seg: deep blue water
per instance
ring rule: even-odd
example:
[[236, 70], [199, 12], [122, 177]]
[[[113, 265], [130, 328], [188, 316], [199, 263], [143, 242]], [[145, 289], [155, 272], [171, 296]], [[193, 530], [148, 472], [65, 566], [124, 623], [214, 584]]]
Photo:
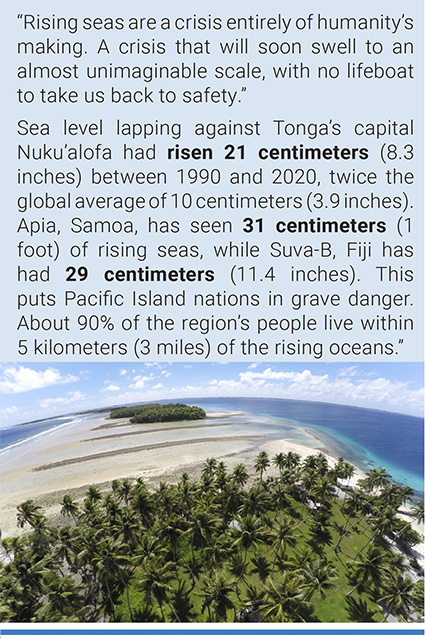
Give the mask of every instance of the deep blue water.
[[48, 431], [55, 430], [66, 424], [69, 424], [77, 419], [80, 420], [88, 417], [93, 418], [94, 414], [93, 412], [89, 416], [71, 415], [38, 421], [7, 427], [0, 429], [0, 450], [8, 449], [19, 443], [26, 441], [32, 438], [46, 434]]
[[11, 427], [7, 427], [0, 430], [0, 449], [7, 448], [13, 444], [24, 441], [30, 438], [70, 421], [71, 418], [61, 418], [33, 422], [26, 424], [18, 425]]
[[[279, 399], [252, 398], [183, 398], [179, 400], [171, 400], [200, 405], [207, 410], [241, 411], [259, 416], [258, 424], [259, 434], [261, 434], [261, 416], [274, 419], [273, 430], [278, 438], [281, 430], [281, 439], [288, 435], [288, 422], [290, 422], [292, 436], [298, 426], [304, 429], [320, 438], [334, 455], [341, 456], [365, 471], [375, 466], [384, 466], [396, 482], [411, 486], [416, 492], [424, 493], [424, 422], [422, 418], [407, 415], [342, 405]], [[11, 427], [0, 430], [0, 450], [17, 443], [70, 423], [73, 419], [92, 418], [93, 414], [89, 416], [69, 416]], [[270, 422], [264, 429], [270, 432]]]
[[341, 456], [365, 471], [375, 466], [384, 466], [396, 482], [411, 486], [415, 491], [423, 493], [424, 489], [424, 422], [422, 418], [401, 414], [342, 405], [279, 399], [237, 398], [191, 398], [183, 401], [199, 405], [205, 409], [212, 409], [234, 410], [275, 417], [298, 422], [326, 442], [333, 453]]

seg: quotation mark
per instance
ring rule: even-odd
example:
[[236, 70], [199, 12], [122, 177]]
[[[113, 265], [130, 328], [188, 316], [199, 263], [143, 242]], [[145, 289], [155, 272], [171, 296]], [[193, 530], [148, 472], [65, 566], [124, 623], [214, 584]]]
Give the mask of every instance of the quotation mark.
[[21, 12], [20, 14], [18, 14], [17, 18], [20, 19], [22, 19], [23, 15]]

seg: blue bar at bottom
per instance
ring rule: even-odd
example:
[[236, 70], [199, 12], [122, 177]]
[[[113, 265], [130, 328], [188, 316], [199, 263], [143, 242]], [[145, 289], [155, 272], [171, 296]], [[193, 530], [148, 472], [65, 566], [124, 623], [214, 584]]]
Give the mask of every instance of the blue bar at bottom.
[[318, 635], [372, 635], [381, 636], [404, 635], [424, 635], [425, 630], [419, 629], [390, 629], [386, 630], [382, 629], [345, 629], [313, 629], [309, 630], [297, 629], [263, 629], [201, 629], [197, 630], [193, 629], [168, 629], [124, 629], [120, 630], [108, 629], [104, 630], [98, 629], [78, 629], [74, 630], [70, 629], [2, 629], [0, 634], [5, 635], [118, 635], [246, 635], [309, 635], [313, 636]]

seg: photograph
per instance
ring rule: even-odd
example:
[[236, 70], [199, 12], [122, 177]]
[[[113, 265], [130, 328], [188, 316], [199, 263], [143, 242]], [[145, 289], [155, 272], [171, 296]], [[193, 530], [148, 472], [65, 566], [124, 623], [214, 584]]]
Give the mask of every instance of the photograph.
[[424, 554], [424, 471], [423, 366], [415, 363], [155, 363], [47, 363], [3, 364], [0, 375], [1, 411], [0, 452], [1, 484], [0, 507], [0, 621], [7, 623], [139, 622], [178, 623], [306, 623], [419, 623], [423, 618]]

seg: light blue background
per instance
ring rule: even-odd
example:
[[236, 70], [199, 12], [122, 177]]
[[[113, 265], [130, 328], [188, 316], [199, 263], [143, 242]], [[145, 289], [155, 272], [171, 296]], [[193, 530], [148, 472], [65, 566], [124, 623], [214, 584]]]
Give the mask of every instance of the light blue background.
[[[322, 360], [385, 360], [385, 356], [330, 356], [325, 345], [334, 342], [395, 342], [405, 340], [391, 360], [423, 361], [423, 279], [422, 275], [423, 231], [423, 158], [422, 3], [412, 0], [404, 2], [340, 2], [260, 3], [180, 3], [158, 2], [154, 4], [78, 2], [63, 10], [62, 4], [42, 1], [2, 4], [2, 56], [3, 62], [2, 157], [2, 360], [55, 361], [55, 356], [37, 356], [30, 350], [24, 358], [17, 358], [18, 339], [51, 339], [57, 342], [98, 341], [129, 342], [128, 357], [104, 356], [104, 360], [134, 360], [132, 344], [137, 337], [155, 339], [143, 329], [145, 314], [174, 318], [177, 328], [182, 318], [195, 317], [220, 318], [247, 317], [254, 327], [258, 317], [299, 317], [302, 313], [317, 320], [318, 329], [310, 333], [266, 332], [258, 337], [255, 330], [236, 333], [213, 333], [207, 336], [212, 344], [211, 360], [220, 359], [215, 350], [218, 343], [249, 338], [272, 344], [282, 341], [324, 342]], [[118, 16], [241, 16], [248, 15], [297, 17], [320, 13], [326, 16], [413, 16], [416, 28], [393, 35], [387, 31], [298, 31], [291, 26], [286, 35], [273, 31], [250, 32], [204, 31], [81, 31], [73, 35], [59, 31], [24, 31], [16, 15], [22, 12], [71, 17]], [[34, 91], [60, 86], [82, 92], [112, 85], [121, 89], [138, 88], [145, 82], [112, 80], [102, 84], [83, 78], [86, 65], [110, 63], [120, 65], [176, 64], [195, 61], [210, 68], [208, 80], [154, 81], [147, 86], [151, 89], [196, 90], [205, 88], [236, 90], [247, 87], [236, 106], [218, 105], [134, 105], [88, 104], [67, 105], [17, 105], [16, 90], [24, 85]], [[315, 308], [293, 311], [289, 303], [292, 293], [339, 293], [343, 301], [358, 286], [342, 283], [301, 285], [290, 282], [290, 267], [314, 269], [318, 265], [328, 269], [355, 268], [361, 293], [410, 293], [415, 306], [395, 308], [389, 314], [414, 318], [415, 332], [369, 332], [366, 336], [359, 326], [359, 317], [388, 315], [388, 310], [339, 307], [327, 311], [338, 319], [352, 317], [356, 328], [344, 334], [321, 331], [323, 310]], [[172, 208], [170, 194], [180, 191], [200, 195], [278, 195], [306, 197], [309, 190], [393, 197], [407, 191], [411, 204], [412, 233], [401, 240], [396, 231], [396, 222], [402, 212], [394, 209], [345, 210], [308, 212], [306, 208], [274, 210], [189, 210]], [[27, 170], [69, 171], [78, 166], [87, 176], [80, 189], [63, 186], [34, 186], [33, 194], [118, 195], [168, 195], [165, 211], [66, 210], [17, 212], [16, 198], [31, 189], [16, 185], [17, 166]], [[197, 292], [260, 293], [263, 302], [259, 308], [225, 307], [144, 309], [132, 307], [62, 308], [63, 290], [74, 288], [87, 294], [109, 289], [130, 299], [130, 291], [187, 292], [188, 301]], [[117, 118], [130, 122], [182, 122], [183, 134], [179, 146], [211, 146], [216, 159], [211, 162], [165, 162], [166, 148], [177, 142], [167, 137], [156, 139], [157, 160], [138, 163], [120, 160], [122, 143], [151, 147], [153, 140], [109, 137]], [[115, 158], [109, 162], [17, 162], [16, 143], [26, 144], [99, 143], [112, 147]], [[215, 282], [201, 285], [122, 283], [106, 283], [102, 275], [105, 269], [129, 269], [147, 265], [151, 268], [215, 269]], [[303, 162], [259, 161], [256, 150], [261, 147], [302, 145], [311, 146], [368, 147], [369, 161], [325, 162]], [[337, 235], [277, 234], [274, 229], [277, 220], [317, 218], [328, 219], [386, 220], [386, 234]], [[72, 325], [80, 313], [112, 316], [116, 329], [103, 331], [29, 332], [15, 330], [21, 317], [33, 313], [38, 319], [69, 317]], [[84, 123], [104, 119], [104, 137], [93, 138], [17, 137], [16, 121], [47, 122], [60, 136], [63, 119]], [[49, 283], [16, 283], [17, 267], [46, 269], [49, 260], [16, 258], [18, 241], [43, 246], [56, 238], [60, 242], [61, 258], [52, 265]], [[416, 173], [415, 186], [403, 187], [385, 185], [384, 168], [379, 158], [382, 143], [415, 144], [415, 160], [396, 162], [398, 169]], [[92, 167], [100, 171], [168, 171], [167, 186], [90, 186], [87, 178]], [[413, 283], [379, 283], [374, 266], [390, 264], [379, 256], [383, 240], [388, 244], [412, 244], [415, 250], [414, 258], [393, 260], [392, 265], [415, 270]], [[16, 56], [16, 41], [47, 39], [82, 40], [88, 53], [78, 60], [71, 56]], [[415, 80], [345, 80], [345, 69], [348, 61], [385, 65], [415, 65]], [[71, 216], [86, 219], [133, 220], [139, 235], [78, 235], [67, 232]], [[261, 122], [261, 136], [203, 139], [192, 134], [195, 122], [229, 122]], [[95, 52], [103, 36], [112, 50], [123, 40], [163, 40], [170, 50], [165, 56], [95, 56]], [[343, 134], [318, 138], [277, 136], [272, 122], [275, 118], [291, 122], [340, 122]], [[317, 247], [321, 241], [331, 241], [336, 260], [270, 258], [268, 247], [272, 241]], [[30, 62], [39, 65], [79, 64], [81, 80], [17, 80], [15, 67]], [[415, 137], [355, 137], [353, 127], [356, 122], [406, 122], [415, 119]], [[271, 185], [270, 175], [273, 168], [317, 168], [321, 187]], [[210, 69], [219, 64], [244, 64], [247, 60], [262, 67], [267, 80], [215, 80]], [[114, 259], [98, 261], [97, 246], [106, 242], [148, 245], [147, 261]], [[330, 186], [327, 175], [330, 169], [347, 171], [352, 168], [379, 173], [377, 185], [338, 188]], [[177, 168], [220, 168], [223, 182], [218, 186], [178, 186]], [[213, 259], [212, 245], [231, 241], [257, 244], [262, 254], [258, 259]], [[260, 277], [273, 265], [276, 276], [273, 284], [245, 282], [233, 287], [229, 280], [230, 265], [256, 267]], [[204, 260], [154, 259], [156, 245], [158, 244], [199, 245]], [[301, 56], [262, 56], [254, 54], [258, 41], [301, 41], [304, 50]], [[309, 55], [311, 41], [340, 42], [356, 37], [358, 55]], [[62, 235], [39, 234], [30, 239], [25, 233], [15, 234], [20, 218], [56, 220]], [[192, 234], [188, 231], [189, 221], [194, 220], [230, 220], [234, 226], [232, 235]], [[54, 293], [59, 301], [55, 307], [16, 309], [17, 290], [26, 294]], [[272, 66], [302, 62], [311, 68], [311, 79], [272, 80]], [[211, 42], [210, 56], [175, 56], [173, 44], [176, 38]], [[179, 220], [182, 231], [178, 234], [158, 237], [147, 233], [147, 216], [160, 220]], [[363, 261], [346, 259], [346, 245], [349, 240], [373, 241], [374, 259]], [[247, 36], [250, 40], [250, 56], [221, 56], [217, 43]], [[231, 171], [258, 171], [261, 166], [266, 178], [262, 185], [229, 185], [226, 178]], [[220, 162], [223, 147], [230, 143], [245, 145], [247, 159], [243, 162]], [[177, 331], [155, 336], [161, 341], [203, 342], [206, 337], [195, 331]], [[87, 266], [91, 275], [85, 283], [64, 283], [66, 266]], [[341, 77], [336, 80], [316, 80], [315, 67], [325, 64], [341, 66]], [[263, 235], [241, 233], [242, 221], [246, 216], [264, 219]], [[402, 56], [386, 55], [394, 41], [414, 41], [415, 55]], [[90, 243], [87, 261], [69, 258], [69, 248], [88, 239]], [[363, 54], [364, 40], [381, 41], [386, 51], [379, 56]], [[119, 329], [122, 318], [133, 318], [139, 312], [142, 330], [126, 332]], [[285, 306], [269, 310], [266, 301], [267, 290], [284, 295]], [[313, 360], [312, 356], [288, 357], [276, 355], [271, 347], [266, 360]], [[244, 358], [236, 345], [234, 354], [223, 359], [264, 359], [252, 353]], [[158, 357], [152, 350], [148, 360], [200, 359], [204, 357]], [[65, 356], [61, 360], [95, 359], [99, 357]]]

